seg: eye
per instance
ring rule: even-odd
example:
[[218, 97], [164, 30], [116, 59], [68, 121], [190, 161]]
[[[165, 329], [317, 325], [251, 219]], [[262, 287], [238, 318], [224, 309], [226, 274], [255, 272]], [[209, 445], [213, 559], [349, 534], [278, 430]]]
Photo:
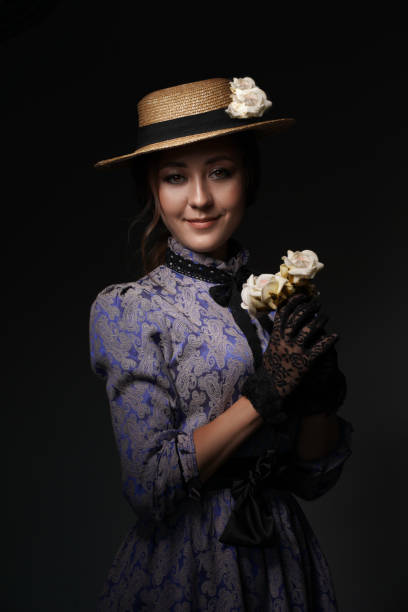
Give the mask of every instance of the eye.
[[182, 175], [178, 174], [169, 174], [171, 175], [167, 175], [164, 179], [165, 181], [170, 183], [173, 184], [178, 184], [182, 181], [177, 180], [173, 181], [172, 179], [183, 179]]
[[231, 175], [231, 173], [228, 169], [224, 168], [218, 168], [214, 170], [213, 174], [216, 173], [222, 173], [216, 175], [216, 178], [220, 178], [227, 177]]

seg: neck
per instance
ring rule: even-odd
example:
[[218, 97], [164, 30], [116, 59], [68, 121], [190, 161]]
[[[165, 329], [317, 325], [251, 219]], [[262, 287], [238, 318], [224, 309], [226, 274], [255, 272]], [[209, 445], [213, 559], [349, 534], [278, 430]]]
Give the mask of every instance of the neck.
[[[240, 266], [247, 263], [249, 259], [249, 253], [248, 249], [242, 247], [240, 243], [235, 238], [230, 238], [222, 247], [225, 249], [223, 253], [219, 247], [210, 253], [198, 252], [188, 248], [172, 236], [168, 238], [168, 245], [174, 253], [194, 263], [221, 270], [233, 275], [238, 270]], [[223, 259], [218, 256], [224, 256]]]
[[216, 249], [210, 252], [206, 252], [206, 255], [218, 260], [227, 261], [229, 257], [229, 240], [222, 245]]

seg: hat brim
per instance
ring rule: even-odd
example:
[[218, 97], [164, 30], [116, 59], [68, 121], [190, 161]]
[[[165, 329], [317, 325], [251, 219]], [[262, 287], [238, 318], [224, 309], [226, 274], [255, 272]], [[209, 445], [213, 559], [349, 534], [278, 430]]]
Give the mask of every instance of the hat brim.
[[131, 153], [102, 160], [94, 164], [94, 168], [106, 167], [115, 165], [124, 164], [138, 156], [153, 152], [177, 147], [194, 142], [213, 138], [227, 134], [251, 130], [256, 130], [263, 133], [278, 132], [284, 131], [295, 123], [295, 119], [291, 118], [280, 118], [272, 120], [216, 130], [203, 133], [189, 135], [149, 144], [139, 148]]

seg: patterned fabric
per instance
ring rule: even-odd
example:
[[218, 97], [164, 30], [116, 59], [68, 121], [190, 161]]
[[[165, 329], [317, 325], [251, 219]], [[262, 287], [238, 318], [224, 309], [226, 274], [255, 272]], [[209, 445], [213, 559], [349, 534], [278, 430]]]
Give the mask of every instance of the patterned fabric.
[[[235, 502], [229, 488], [201, 491], [193, 435], [194, 429], [209, 422], [238, 400], [243, 383], [254, 370], [253, 357], [245, 336], [236, 323], [229, 308], [217, 304], [208, 293], [212, 283], [183, 275], [162, 265], [138, 281], [111, 285], [100, 292], [90, 308], [90, 356], [92, 370], [105, 381], [115, 438], [121, 462], [123, 494], [135, 513], [135, 523], [119, 548], [98, 599], [98, 610], [133, 611], [150, 610], [179, 612], [208, 611], [310, 612], [338, 610], [328, 563], [294, 494], [303, 499], [316, 499], [334, 486], [351, 451], [352, 425], [340, 417], [341, 435], [337, 448], [324, 458], [307, 462], [298, 460], [285, 487], [280, 492], [264, 490], [265, 501], [274, 518], [280, 544], [272, 548], [252, 548], [222, 544], [218, 540], [228, 521]], [[168, 245], [177, 253], [194, 261], [232, 273], [248, 261], [250, 252], [244, 247], [226, 262], [189, 250], [170, 236]], [[239, 447], [234, 456], [255, 456], [276, 444], [277, 431], [270, 425], [263, 425]], [[268, 334], [254, 317], [254, 323], [264, 351], [268, 341]]]

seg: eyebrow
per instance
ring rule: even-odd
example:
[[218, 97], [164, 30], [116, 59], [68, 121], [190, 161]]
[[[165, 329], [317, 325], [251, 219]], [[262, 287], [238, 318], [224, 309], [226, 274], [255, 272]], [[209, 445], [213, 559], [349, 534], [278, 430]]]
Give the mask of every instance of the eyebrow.
[[[184, 162], [172, 161], [168, 161], [158, 166], [160, 170], [161, 169], [162, 169], [169, 166], [186, 167], [188, 166]], [[208, 159], [205, 163], [208, 164], [216, 162], [221, 160], [225, 160], [234, 161], [234, 160], [226, 155], [219, 155], [221, 156], [216, 156]]]

